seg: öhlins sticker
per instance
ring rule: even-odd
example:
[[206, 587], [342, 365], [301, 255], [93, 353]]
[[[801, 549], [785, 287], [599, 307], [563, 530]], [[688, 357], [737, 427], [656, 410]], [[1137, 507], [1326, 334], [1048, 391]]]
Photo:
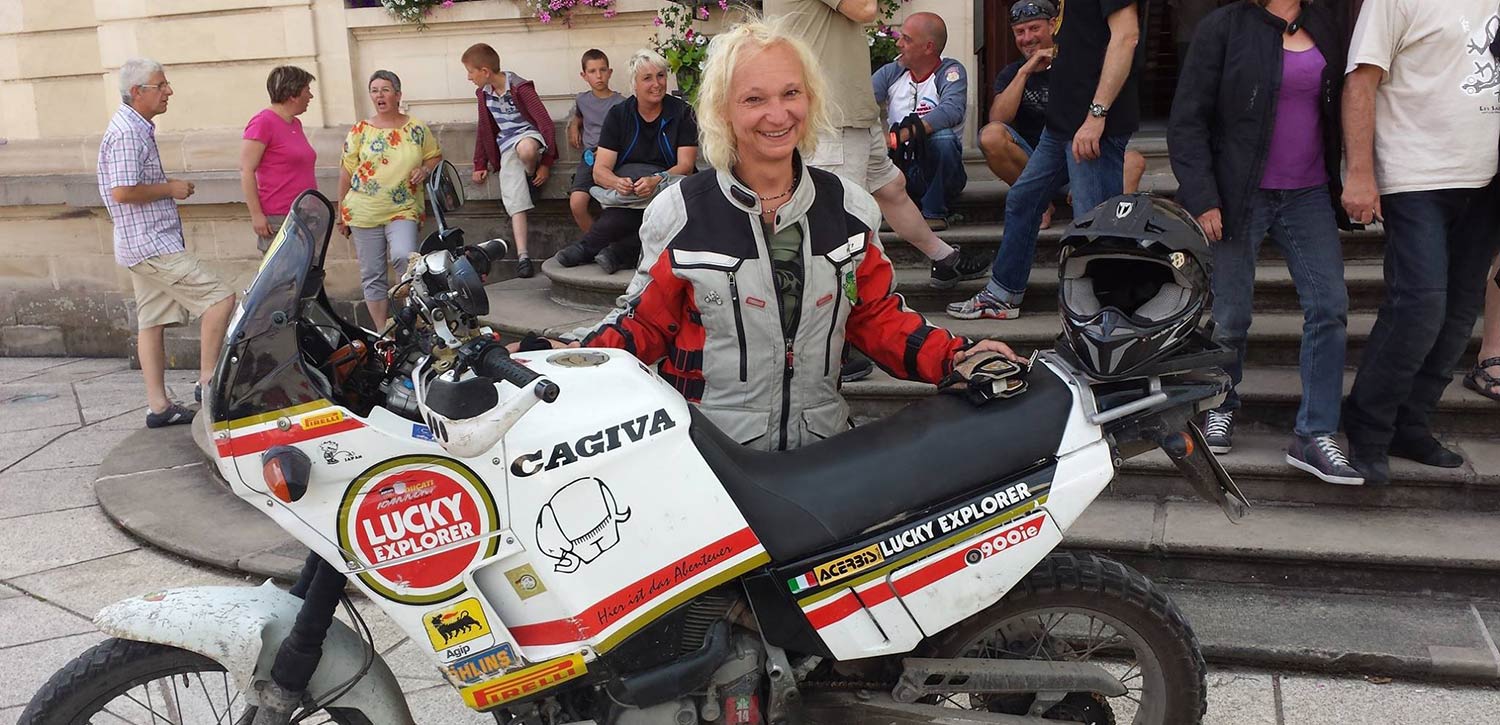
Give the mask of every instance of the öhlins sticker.
[[555, 686], [561, 683], [584, 675], [587, 671], [582, 655], [576, 653], [523, 669], [484, 683], [463, 688], [461, 694], [467, 704], [473, 709], [483, 711]]
[[794, 593], [815, 587], [824, 585], [853, 576], [861, 571], [879, 564], [886, 559], [877, 544], [848, 554], [836, 559], [817, 566], [812, 570], [801, 576], [788, 581], [789, 589]]

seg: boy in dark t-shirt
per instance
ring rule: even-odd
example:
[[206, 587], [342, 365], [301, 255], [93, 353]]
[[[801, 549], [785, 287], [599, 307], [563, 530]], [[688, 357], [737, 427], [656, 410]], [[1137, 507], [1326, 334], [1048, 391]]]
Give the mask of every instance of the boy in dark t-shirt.
[[571, 213], [582, 232], [587, 232], [594, 221], [589, 209], [594, 154], [607, 111], [616, 104], [623, 101], [624, 97], [610, 88], [612, 73], [608, 56], [600, 49], [591, 49], [582, 54], [580, 75], [589, 85], [591, 89], [578, 94], [568, 120], [567, 133], [570, 146], [584, 153], [574, 173], [569, 199]]
[[[989, 122], [980, 132], [980, 147], [992, 172], [1010, 186], [1016, 183], [1039, 142], [1046, 124], [1051, 82], [1050, 68], [1056, 52], [1052, 30], [1058, 12], [1050, 0], [1022, 0], [1013, 5], [1011, 25], [1016, 44], [1023, 57], [1005, 67], [997, 74], [994, 86], [995, 95], [989, 111]], [[1145, 169], [1145, 158], [1137, 151], [1125, 151], [1123, 186], [1125, 193], [1135, 193]], [[1049, 228], [1054, 209], [1050, 203], [1039, 224], [1041, 229]]]
[[[947, 306], [948, 315], [960, 319], [1013, 319], [1018, 317], [1034, 256], [1037, 236], [1045, 210], [1064, 184], [1068, 183], [1076, 217], [1123, 191], [1125, 148], [1139, 121], [1136, 78], [1144, 51], [1143, 35], [1147, 0], [1067, 0], [1056, 38], [1060, 51], [1050, 65], [1051, 84], [1046, 109], [1046, 125], [1025, 167], [1006, 195], [1003, 243], [992, 265], [990, 283], [972, 298]], [[1013, 24], [1028, 14], [1041, 18], [1050, 2], [1019, 0], [1010, 11]]]

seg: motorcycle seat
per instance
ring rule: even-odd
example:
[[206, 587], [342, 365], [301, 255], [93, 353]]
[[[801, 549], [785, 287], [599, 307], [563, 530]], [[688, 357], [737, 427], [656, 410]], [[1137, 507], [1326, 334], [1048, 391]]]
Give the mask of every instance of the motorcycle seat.
[[875, 527], [893, 525], [922, 511], [996, 483], [1056, 454], [1072, 407], [1072, 392], [1064, 381], [1043, 365], [1030, 376], [1030, 388], [1022, 395], [977, 406], [958, 395], [939, 394], [912, 404], [895, 414], [828, 439], [790, 451], [770, 452], [745, 448], [719, 430], [696, 407], [692, 407], [691, 437], [775, 562], [790, 561], [845, 542]]

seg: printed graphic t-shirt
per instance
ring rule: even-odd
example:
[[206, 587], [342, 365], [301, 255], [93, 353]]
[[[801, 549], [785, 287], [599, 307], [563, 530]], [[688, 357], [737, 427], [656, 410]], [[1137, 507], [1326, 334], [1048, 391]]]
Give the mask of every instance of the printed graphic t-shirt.
[[[1032, 73], [1027, 78], [1021, 102], [1013, 119], [1009, 125], [1034, 148], [1038, 145], [1042, 131], [1046, 124], [1046, 110], [1049, 98], [1050, 78], [1050, 70]], [[996, 94], [1003, 93], [1014, 80], [1026, 61], [1023, 59], [1009, 64], [997, 75], [994, 88]]]
[[421, 221], [424, 217], [425, 193], [421, 184], [414, 185], [409, 182], [410, 174], [425, 161], [441, 155], [436, 137], [424, 123], [410, 117], [401, 128], [381, 129], [366, 121], [359, 122], [350, 131], [343, 146], [342, 168], [351, 175], [351, 187], [341, 206], [341, 217], [350, 226], [365, 228], [379, 227], [395, 220]]
[[258, 198], [265, 215], [284, 215], [288, 213], [295, 198], [303, 191], [316, 188], [315, 166], [316, 152], [306, 138], [300, 120], [294, 117], [288, 123], [271, 109], [264, 109], [251, 119], [244, 130], [243, 139], [257, 141], [265, 146], [260, 162], [255, 171]]
[[1487, 46], [1498, 24], [1495, 0], [1366, 0], [1355, 26], [1347, 70], [1351, 72], [1362, 63], [1387, 71], [1376, 91], [1375, 168], [1380, 194], [1452, 188], [1480, 188], [1495, 176], [1500, 155], [1500, 75]]
[[895, 125], [914, 113], [920, 118], [925, 116], [938, 106], [940, 95], [936, 86], [937, 71], [920, 81], [916, 80], [909, 69], [898, 75], [887, 90], [887, 125]]
[[[1060, 27], [1056, 36], [1058, 54], [1051, 67], [1052, 91], [1047, 110], [1047, 126], [1070, 137], [1082, 126], [1097, 90], [1110, 36], [1108, 16], [1135, 4], [1142, 27], [1141, 38], [1145, 38], [1144, 26], [1147, 16], [1147, 0], [1066, 0], [1061, 9]], [[1139, 128], [1138, 79], [1147, 43], [1141, 41], [1137, 46], [1129, 74], [1107, 115], [1104, 135], [1111, 136], [1134, 133]]]

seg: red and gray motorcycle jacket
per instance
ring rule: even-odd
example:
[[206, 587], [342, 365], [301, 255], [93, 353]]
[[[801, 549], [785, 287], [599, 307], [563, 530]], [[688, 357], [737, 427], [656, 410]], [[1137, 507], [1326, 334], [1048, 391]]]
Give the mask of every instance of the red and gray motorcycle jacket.
[[848, 407], [838, 392], [838, 377], [845, 338], [893, 376], [936, 383], [951, 370], [953, 353], [971, 344], [910, 311], [895, 290], [894, 271], [878, 239], [879, 211], [871, 195], [834, 174], [802, 165], [797, 159], [801, 180], [789, 201], [775, 214], [774, 233], [796, 224], [802, 231], [803, 292], [800, 316], [790, 340], [784, 337], [780, 306], [757, 195], [727, 171], [695, 174], [663, 192], [647, 209], [640, 232], [643, 250], [641, 266], [617, 309], [581, 338], [584, 346], [623, 348], [649, 364], [659, 362], [660, 377], [699, 407], [711, 421], [740, 443], [761, 449], [790, 449], [848, 429]]

